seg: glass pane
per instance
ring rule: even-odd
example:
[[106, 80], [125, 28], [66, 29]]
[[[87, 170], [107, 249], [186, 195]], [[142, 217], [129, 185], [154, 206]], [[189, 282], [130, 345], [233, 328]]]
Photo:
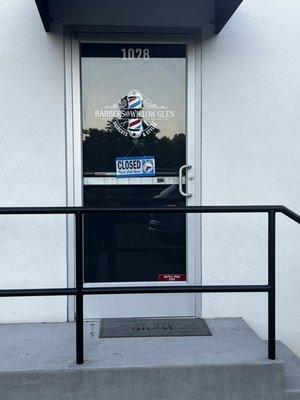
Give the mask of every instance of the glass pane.
[[[172, 214], [123, 214], [87, 215], [85, 219], [85, 282], [119, 282], [142, 281], [154, 281], [163, 280], [163, 275], [180, 275], [177, 279], [185, 275], [185, 215]], [[149, 185], [141, 186], [129, 185], [124, 187], [116, 186], [97, 186], [85, 188], [84, 194], [85, 198], [85, 204], [89, 206], [105, 205], [112, 206], [170, 206], [183, 205], [182, 197], [178, 193], [177, 186], [167, 186]]]
[[115, 173], [115, 157], [150, 155], [155, 157], [157, 174], [178, 174], [178, 170], [185, 162], [185, 116], [186, 112], [185, 107], [186, 79], [185, 44], [82, 44], [81, 51], [82, 78], [83, 136], [83, 165], [85, 175], [97, 173]]
[[[139, 207], [164, 206], [173, 207], [185, 205], [185, 199], [178, 193], [178, 170], [186, 161], [186, 48], [184, 44], [108, 44], [89, 43], [81, 45], [81, 71], [82, 81], [84, 206]], [[85, 282], [121, 282], [175, 280], [186, 280], [186, 229], [185, 216], [176, 214], [123, 214], [114, 215], [86, 215], [84, 226], [85, 254]], [[155, 172], [153, 178], [145, 178], [140, 182], [133, 176], [130, 180], [116, 177], [116, 157], [151, 157], [155, 160]], [[89, 177], [103, 180], [95, 184], [88, 181]]]

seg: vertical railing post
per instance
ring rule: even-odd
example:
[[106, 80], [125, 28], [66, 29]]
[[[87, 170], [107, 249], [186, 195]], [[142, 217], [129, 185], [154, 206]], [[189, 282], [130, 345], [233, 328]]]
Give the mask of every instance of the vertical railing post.
[[83, 285], [83, 231], [82, 227], [83, 223], [83, 215], [80, 211], [76, 213], [76, 364], [83, 364], [84, 360], [84, 336], [83, 313], [83, 295], [82, 291]]
[[268, 294], [268, 358], [274, 360], [276, 357], [276, 292], [276, 283], [275, 268], [276, 246], [276, 211], [269, 211], [268, 214], [268, 283], [270, 287]]

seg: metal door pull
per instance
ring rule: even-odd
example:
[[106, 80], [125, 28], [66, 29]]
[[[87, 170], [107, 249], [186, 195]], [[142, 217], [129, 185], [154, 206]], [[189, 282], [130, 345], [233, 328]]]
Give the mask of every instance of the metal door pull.
[[180, 167], [179, 172], [179, 193], [184, 197], [191, 197], [192, 195], [191, 193], [187, 193], [183, 191], [183, 171], [186, 170], [191, 169], [192, 167], [192, 166], [188, 164]]

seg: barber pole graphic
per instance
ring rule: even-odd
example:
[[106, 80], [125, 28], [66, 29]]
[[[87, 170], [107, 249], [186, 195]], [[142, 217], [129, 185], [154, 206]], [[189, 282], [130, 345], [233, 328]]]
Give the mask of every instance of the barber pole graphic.
[[138, 109], [142, 109], [143, 103], [142, 105], [142, 100], [141, 96], [135, 95], [137, 96], [129, 96], [128, 99], [128, 108], [131, 109], [137, 110]]
[[135, 119], [130, 119], [128, 125], [128, 129], [130, 136], [134, 138], [138, 138], [142, 133], [143, 129], [143, 122], [141, 118], [133, 118]]
[[154, 120], [150, 123], [144, 119], [144, 116], [154, 118], [156, 114], [156, 107], [158, 112], [165, 111], [170, 112], [163, 106], [158, 107], [158, 106], [151, 102], [151, 100], [143, 95], [137, 90], [131, 90], [128, 94], [120, 99], [118, 106], [120, 112], [118, 116], [113, 118], [113, 124], [115, 129], [124, 136], [129, 136], [134, 139], [145, 137], [156, 130], [156, 123]]

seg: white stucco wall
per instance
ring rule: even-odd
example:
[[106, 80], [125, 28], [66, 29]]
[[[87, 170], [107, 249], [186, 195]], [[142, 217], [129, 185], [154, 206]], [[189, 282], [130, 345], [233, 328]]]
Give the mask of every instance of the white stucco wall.
[[[269, 0], [245, 0], [220, 35], [203, 42], [203, 204], [283, 204], [300, 213], [300, 141], [299, 137], [300, 117], [299, 107], [300, 99], [300, 49], [296, 42], [300, 32], [300, 3], [296, 0], [279, 1]], [[203, 283], [265, 283], [267, 268], [267, 220], [265, 216], [250, 215], [245, 219], [238, 215], [205, 216], [203, 227]], [[300, 354], [300, 290], [300, 226], [284, 217], [279, 216], [277, 226], [277, 330], [279, 338]], [[204, 295], [203, 304], [203, 316], [243, 316], [261, 334], [266, 336], [266, 295], [244, 294], [220, 295]]]
[[[31, 206], [64, 205], [66, 200], [65, 163], [64, 99], [63, 62], [61, 37], [46, 34], [42, 28], [40, 20], [34, 1], [22, 0], [0, 1], [0, 122], [0, 206]], [[39, 216], [25, 216], [23, 217], [0, 217], [0, 288], [8, 288], [65, 286], [67, 273], [66, 266], [66, 225], [64, 216], [43, 217]], [[66, 298], [9, 298], [0, 300], [0, 322], [41, 321], [66, 320]]]

